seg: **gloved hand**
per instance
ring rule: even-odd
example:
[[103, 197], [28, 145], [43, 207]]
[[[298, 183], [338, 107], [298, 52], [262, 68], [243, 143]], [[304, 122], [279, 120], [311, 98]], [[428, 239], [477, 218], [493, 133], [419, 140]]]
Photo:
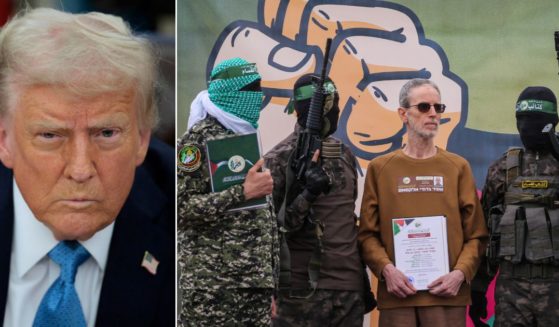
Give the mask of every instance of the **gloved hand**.
[[319, 150], [317, 150], [313, 156], [310, 166], [305, 173], [305, 184], [303, 193], [303, 197], [310, 202], [314, 202], [318, 196], [322, 193], [328, 193], [330, 189], [331, 183], [330, 177], [326, 174], [322, 167], [318, 165], [318, 158]]

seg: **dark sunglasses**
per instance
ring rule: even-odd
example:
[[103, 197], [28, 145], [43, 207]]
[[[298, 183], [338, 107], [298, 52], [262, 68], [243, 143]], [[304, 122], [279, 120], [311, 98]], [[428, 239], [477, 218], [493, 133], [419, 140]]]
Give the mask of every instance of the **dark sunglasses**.
[[422, 113], [426, 113], [430, 110], [431, 106], [433, 106], [435, 110], [436, 113], [442, 113], [446, 110], [446, 105], [444, 104], [436, 103], [431, 105], [431, 104], [424, 102], [415, 105], [411, 105], [407, 108], [416, 107]]

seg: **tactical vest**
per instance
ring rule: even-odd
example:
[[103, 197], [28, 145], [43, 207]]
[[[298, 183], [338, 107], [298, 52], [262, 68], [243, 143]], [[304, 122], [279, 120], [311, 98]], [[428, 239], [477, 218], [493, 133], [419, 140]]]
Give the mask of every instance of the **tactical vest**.
[[[287, 245], [287, 239], [289, 232], [285, 227], [285, 216], [286, 208], [293, 199], [293, 195], [299, 194], [302, 190], [303, 186], [296, 181], [291, 165], [295, 151], [289, 157], [286, 169], [286, 184], [284, 200], [277, 216], [281, 234], [280, 241], [280, 269], [279, 284], [280, 290], [287, 290], [293, 298], [310, 298], [317, 289], [319, 280], [321, 261], [322, 245], [322, 241], [324, 226], [320, 220], [313, 217], [312, 210], [307, 218], [307, 223], [312, 226], [316, 238], [313, 253], [308, 264], [309, 287], [310, 291], [303, 295], [296, 295], [291, 292], [291, 256], [290, 251]], [[338, 159], [345, 160], [343, 156], [344, 146], [342, 142], [323, 140], [321, 150], [321, 158]], [[334, 176], [339, 180], [343, 180], [343, 176]]]
[[[559, 210], [557, 197], [559, 186], [559, 178], [555, 176], [543, 176], [538, 169], [534, 176], [523, 176], [523, 150], [519, 148], [513, 148], [506, 152], [506, 190], [503, 207], [493, 207], [490, 212], [490, 227], [492, 235], [490, 247], [497, 247], [490, 250], [489, 259], [517, 264], [525, 263], [534, 264], [552, 264], [559, 265]], [[495, 236], [500, 236], [500, 242], [494, 243]]]
[[[300, 290], [294, 290], [291, 286], [291, 255], [290, 250], [287, 244], [287, 239], [291, 231], [287, 230], [285, 226], [285, 221], [286, 209], [289, 204], [302, 190], [303, 186], [296, 180], [295, 175], [291, 168], [291, 165], [295, 151], [293, 151], [288, 160], [286, 168], [286, 188], [283, 202], [279, 210], [277, 217], [280, 228], [280, 266], [279, 291], [291, 298], [307, 299], [311, 298], [319, 287], [320, 271], [322, 260], [324, 228], [323, 222], [315, 216], [312, 208], [308, 216], [304, 228], [312, 228], [314, 231], [315, 243], [312, 254], [307, 267], [309, 285], [308, 289]], [[337, 159], [357, 168], [358, 163], [355, 159], [350, 162], [347, 161], [344, 155], [344, 144], [336, 140], [323, 140], [321, 151], [321, 159]], [[363, 289], [362, 289], [364, 308], [364, 315], [371, 311], [376, 307], [377, 303], [371, 288], [371, 284], [367, 273], [365, 264], [363, 262]], [[335, 164], [331, 161], [331, 173], [335, 173], [336, 175], [331, 176], [333, 189], [340, 188], [344, 188], [345, 180], [343, 173], [343, 169], [340, 163]]]

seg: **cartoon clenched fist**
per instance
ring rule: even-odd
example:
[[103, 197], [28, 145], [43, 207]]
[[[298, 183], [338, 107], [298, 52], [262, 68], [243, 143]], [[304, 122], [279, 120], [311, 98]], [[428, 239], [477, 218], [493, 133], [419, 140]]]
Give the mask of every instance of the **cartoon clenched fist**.
[[366, 1], [354, 0], [260, 0], [258, 6], [258, 22], [236, 21], [225, 28], [216, 42], [209, 59], [207, 69], [208, 73], [218, 63], [227, 58], [240, 57], [256, 64], [262, 77], [262, 85], [265, 96], [265, 107], [260, 120], [262, 144], [266, 151], [292, 131], [295, 119], [285, 114], [283, 110], [291, 95], [293, 84], [302, 74], [319, 72], [326, 54], [322, 52], [328, 38], [333, 38], [332, 45], [328, 58], [330, 62], [328, 74], [338, 87], [341, 113], [338, 130], [335, 135], [342, 139], [359, 159], [361, 167], [365, 167], [372, 158], [399, 148], [406, 140], [405, 129], [396, 112], [399, 105], [399, 90], [410, 79], [418, 77], [431, 79], [439, 85], [443, 104], [447, 104], [447, 110], [442, 114], [439, 135], [435, 140], [438, 147], [446, 148], [450, 134], [457, 126], [464, 127], [467, 102], [466, 84], [457, 76], [450, 71], [445, 53], [438, 44], [425, 38], [421, 24], [415, 14], [406, 7], [396, 4], [371, 0]]

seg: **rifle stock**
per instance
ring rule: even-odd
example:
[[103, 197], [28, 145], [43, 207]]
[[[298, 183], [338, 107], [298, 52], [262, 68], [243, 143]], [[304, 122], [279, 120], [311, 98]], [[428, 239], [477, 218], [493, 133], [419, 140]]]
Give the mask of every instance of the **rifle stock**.
[[553, 124], [549, 123], [542, 129], [542, 133], [548, 135], [551, 146], [551, 153], [555, 158], [555, 159], [559, 161], [559, 142], [557, 138], [557, 136], [553, 127]]
[[[542, 132], [543, 134], [547, 134], [549, 138], [551, 145], [551, 152], [554, 157], [559, 161], [559, 141], [557, 140], [557, 136], [554, 129], [552, 124], [548, 124], [543, 128]], [[559, 31], [555, 31], [554, 34], [555, 48], [557, 56], [558, 64], [559, 62]]]
[[557, 56], [558, 64], [559, 62], [559, 31], [555, 31], [554, 33], [555, 47], [556, 52]]

